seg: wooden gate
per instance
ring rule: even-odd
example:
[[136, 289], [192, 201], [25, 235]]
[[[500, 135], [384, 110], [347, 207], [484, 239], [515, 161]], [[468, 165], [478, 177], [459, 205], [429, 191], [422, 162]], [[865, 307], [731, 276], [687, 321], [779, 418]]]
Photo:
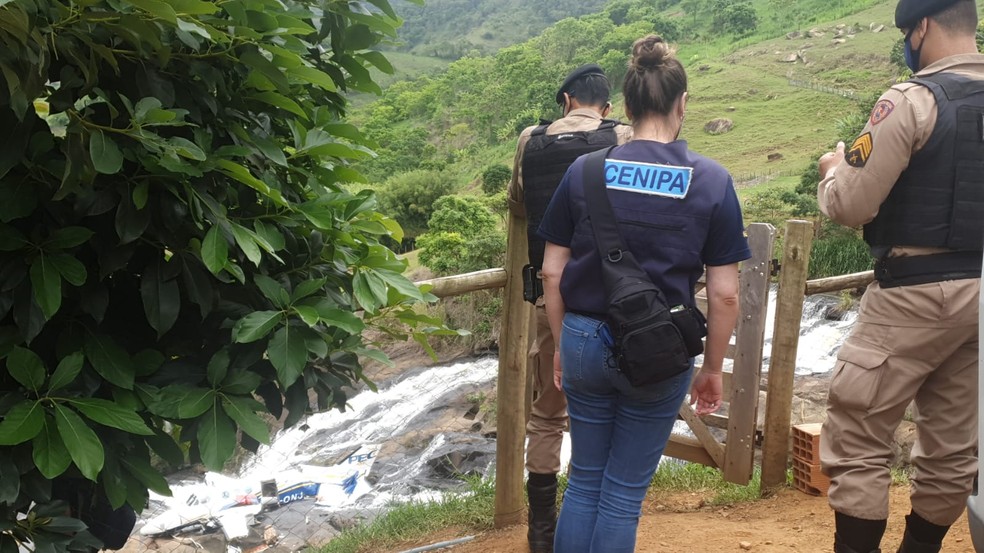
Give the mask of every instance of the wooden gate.
[[[772, 225], [757, 223], [748, 226], [747, 233], [753, 257], [741, 265], [739, 319], [728, 357], [733, 360], [733, 370], [725, 372], [723, 381], [728, 415], [697, 416], [688, 404], [680, 409], [680, 418], [687, 422], [694, 437], [673, 435], [665, 450], [665, 455], [720, 468], [726, 481], [748, 484], [754, 469], [754, 453], [760, 436], [758, 414], [762, 375], [763, 344], [768, 304], [769, 282], [776, 266], [772, 256], [776, 230]], [[503, 288], [503, 321], [500, 333], [498, 388], [495, 526], [501, 527], [522, 523], [525, 511], [524, 478], [525, 417], [528, 394], [526, 362], [531, 330], [532, 308], [522, 297], [521, 269], [526, 263], [527, 249], [525, 220], [510, 214], [506, 267], [420, 282], [438, 297], [454, 296], [480, 290]], [[785, 481], [793, 379], [799, 325], [812, 230], [812, 224], [805, 221], [788, 221], [785, 232], [785, 242], [767, 387], [768, 393], [762, 435], [763, 448], [762, 490]], [[726, 429], [726, 439], [722, 442], [717, 440], [711, 428]]]
[[[720, 468], [726, 481], [746, 485], [751, 478], [754, 466], [754, 453], [757, 436], [757, 420], [765, 328], [767, 315], [769, 282], [773, 265], [773, 250], [776, 232], [772, 224], [754, 223], [746, 230], [753, 258], [741, 264], [739, 318], [732, 345], [728, 349], [727, 357], [733, 361], [732, 369], [724, 372], [724, 395], [727, 415], [713, 415], [698, 417], [688, 403], [681, 406], [680, 417], [687, 423], [695, 438], [673, 434], [665, 450], [665, 455]], [[725, 442], [718, 442], [709, 426], [727, 430]], [[706, 313], [706, 296], [698, 292], [698, 306]]]

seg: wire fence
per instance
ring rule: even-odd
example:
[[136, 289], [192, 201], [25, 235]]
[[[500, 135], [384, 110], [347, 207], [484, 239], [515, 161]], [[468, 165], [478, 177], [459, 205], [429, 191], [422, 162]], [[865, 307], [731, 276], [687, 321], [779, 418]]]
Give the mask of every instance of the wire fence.
[[814, 90], [820, 92], [839, 96], [855, 100], [858, 99], [858, 95], [856, 91], [845, 89], [841, 89], [821, 84], [814, 81], [804, 81], [792, 79], [788, 79], [789, 86]]
[[242, 459], [238, 468], [222, 474], [197, 472], [190, 469], [168, 476], [174, 497], [153, 497], [123, 551], [138, 552], [151, 550], [169, 553], [189, 553], [202, 550], [226, 553], [258, 553], [262, 551], [296, 551], [324, 546], [345, 529], [373, 520], [397, 503], [437, 500], [446, 492], [464, 490], [469, 477], [490, 477], [495, 463], [495, 411], [497, 359], [489, 356], [431, 368], [413, 368], [377, 382], [378, 392], [365, 390], [349, 397], [346, 410], [314, 414], [294, 427], [277, 433], [271, 444]]

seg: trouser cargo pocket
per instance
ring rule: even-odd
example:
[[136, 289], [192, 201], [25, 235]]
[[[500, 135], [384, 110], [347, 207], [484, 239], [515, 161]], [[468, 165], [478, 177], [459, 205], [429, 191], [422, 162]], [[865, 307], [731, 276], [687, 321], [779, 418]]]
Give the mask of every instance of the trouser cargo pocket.
[[876, 346], [851, 337], [845, 342], [838, 353], [838, 357], [831, 383], [828, 402], [846, 409], [867, 410], [874, 405], [885, 369], [884, 365], [890, 353]]

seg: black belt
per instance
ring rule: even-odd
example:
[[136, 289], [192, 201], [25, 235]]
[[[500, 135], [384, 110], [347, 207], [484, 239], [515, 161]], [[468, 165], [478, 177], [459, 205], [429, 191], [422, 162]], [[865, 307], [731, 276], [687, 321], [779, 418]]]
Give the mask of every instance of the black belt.
[[906, 257], [886, 257], [876, 260], [874, 269], [875, 277], [883, 288], [922, 284], [952, 280], [980, 278], [982, 273], [982, 252], [964, 251]]

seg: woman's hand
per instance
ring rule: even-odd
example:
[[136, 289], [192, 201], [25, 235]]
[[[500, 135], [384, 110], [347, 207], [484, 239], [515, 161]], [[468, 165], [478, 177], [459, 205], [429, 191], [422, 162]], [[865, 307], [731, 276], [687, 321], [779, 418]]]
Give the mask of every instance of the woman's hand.
[[563, 391], [562, 384], [562, 368], [560, 362], [560, 351], [555, 349], [553, 357], [553, 366], [554, 384], [558, 391]]
[[720, 371], [706, 372], [702, 369], [694, 380], [690, 394], [691, 398], [691, 404], [696, 406], [695, 411], [697, 415], [703, 415], [712, 414], [720, 408], [722, 400], [722, 375]]

